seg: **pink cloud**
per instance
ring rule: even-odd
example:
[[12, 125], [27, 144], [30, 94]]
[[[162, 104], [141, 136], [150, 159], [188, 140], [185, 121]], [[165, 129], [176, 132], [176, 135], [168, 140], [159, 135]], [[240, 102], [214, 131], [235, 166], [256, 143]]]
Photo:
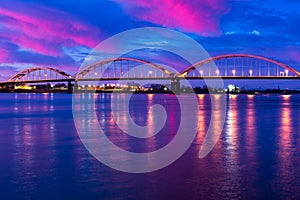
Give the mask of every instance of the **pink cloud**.
[[227, 0], [163, 0], [165, 1], [157, 0], [142, 1], [130, 0], [112, 0], [119, 3], [120, 3], [128, 14], [132, 14], [138, 19], [160, 25], [165, 27], [178, 29], [182, 31], [196, 33], [203, 36], [212, 36], [219, 35], [221, 32], [219, 24], [220, 18], [221, 16], [229, 11], [229, 7], [227, 5]]
[[62, 47], [65, 46], [69, 47], [76, 46], [84, 46], [93, 48], [98, 44], [99, 32], [97, 28], [79, 21], [69, 14], [60, 11], [39, 6], [35, 6], [31, 5], [30, 8], [26, 7], [22, 8], [22, 13], [12, 8], [0, 7], [0, 25], [2, 25], [2, 31], [0, 31], [0, 38], [3, 38], [17, 45], [22, 49], [29, 50], [45, 55], [56, 56], [63, 56]]
[[8, 51], [4, 49], [0, 49], [0, 62], [6, 62], [9, 58], [9, 51]]

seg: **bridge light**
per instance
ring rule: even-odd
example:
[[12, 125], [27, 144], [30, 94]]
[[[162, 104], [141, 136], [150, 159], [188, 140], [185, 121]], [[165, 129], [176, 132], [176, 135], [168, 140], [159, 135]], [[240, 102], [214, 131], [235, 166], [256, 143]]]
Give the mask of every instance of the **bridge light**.
[[285, 70], [286, 77], [287, 76], [288, 76], [289, 71], [287, 70]]
[[220, 72], [217, 68], [216, 73], [216, 75], [219, 76]]
[[200, 70], [200, 75], [203, 76], [203, 70]]
[[249, 71], [250, 76], [254, 75], [253, 74], [253, 70], [251, 68]]
[[233, 76], [237, 75], [236, 74], [236, 70], [234, 68], [232, 71]]
[[147, 73], [149, 73], [149, 76], [151, 76], [153, 72], [151, 70]]
[[94, 75], [97, 76], [97, 72], [95, 72]]

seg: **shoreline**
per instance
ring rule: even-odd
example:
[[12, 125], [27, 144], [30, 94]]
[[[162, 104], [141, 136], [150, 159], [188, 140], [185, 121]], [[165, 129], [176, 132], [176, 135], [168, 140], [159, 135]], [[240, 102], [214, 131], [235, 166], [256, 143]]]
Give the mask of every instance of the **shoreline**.
[[[237, 92], [231, 92], [213, 91], [209, 92], [209, 91], [182, 91], [178, 94], [224, 94], [245, 95], [268, 95], [272, 94], [281, 95], [287, 95], [300, 94], [300, 91], [296, 90], [277, 90], [268, 89], [264, 90], [259, 90], [261, 91], [253, 90]], [[115, 90], [109, 90], [103, 91], [104, 90], [99, 91], [89, 90], [84, 91], [85, 90], [78, 92], [75, 93], [95, 93], [99, 94], [104, 93], [122, 93], [127, 94], [125, 93], [142, 94], [175, 94], [171, 91], [129, 91], [123, 90], [125, 91]], [[24, 93], [28, 94], [31, 93], [36, 94], [43, 93], [47, 93], [52, 94], [50, 93], [57, 94], [74, 94], [74, 92], [70, 93], [66, 90], [35, 90], [31, 91], [25, 90], [0, 90], [0, 93]]]

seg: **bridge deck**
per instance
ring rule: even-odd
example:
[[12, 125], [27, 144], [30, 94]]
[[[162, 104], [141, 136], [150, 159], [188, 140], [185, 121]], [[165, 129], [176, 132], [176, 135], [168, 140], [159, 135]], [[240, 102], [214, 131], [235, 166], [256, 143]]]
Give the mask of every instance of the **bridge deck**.
[[108, 81], [129, 80], [168, 80], [177, 79], [181, 80], [185, 79], [190, 80], [209, 80], [213, 79], [234, 80], [296, 80], [300, 79], [300, 76], [194, 76], [192, 77], [133, 77], [113, 78], [91, 78], [77, 79], [77, 80], [73, 78], [67, 79], [42, 80], [31, 80], [15, 82], [7, 82], [9, 81], [4, 82], [0, 82], [1, 85], [5, 84], [32, 83], [42, 83], [61, 82], [72, 82], [79, 81], [77, 82], [98, 81]]

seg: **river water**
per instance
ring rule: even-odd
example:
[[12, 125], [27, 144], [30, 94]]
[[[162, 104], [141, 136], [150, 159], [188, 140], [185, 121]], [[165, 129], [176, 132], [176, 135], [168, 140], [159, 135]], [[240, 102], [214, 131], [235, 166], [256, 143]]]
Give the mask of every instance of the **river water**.
[[[121, 172], [104, 165], [92, 156], [81, 142], [74, 123], [72, 111], [72, 95], [64, 94], [0, 94], [0, 199], [240, 199], [268, 199], [300, 199], [300, 134], [299, 130], [300, 108], [300, 95], [294, 95], [232, 95], [227, 97], [227, 113], [223, 131], [218, 141], [211, 152], [205, 158], [199, 159], [198, 154], [201, 147], [211, 118], [210, 101], [209, 95], [197, 95], [199, 104], [197, 134], [192, 144], [180, 158], [170, 165], [160, 170], [148, 173], [136, 174]], [[148, 112], [151, 105], [158, 103], [166, 107], [167, 121], [165, 126], [160, 133], [150, 138], [138, 139], [121, 132], [115, 124], [110, 107], [111, 94], [85, 94], [95, 99], [99, 123], [103, 128], [111, 141], [125, 150], [139, 153], [154, 151], [161, 148], [171, 142], [180, 122], [180, 110], [175, 96], [159, 94], [138, 94], [133, 96], [130, 102], [130, 112], [134, 121], [141, 126], [145, 126], [149, 120]]]

